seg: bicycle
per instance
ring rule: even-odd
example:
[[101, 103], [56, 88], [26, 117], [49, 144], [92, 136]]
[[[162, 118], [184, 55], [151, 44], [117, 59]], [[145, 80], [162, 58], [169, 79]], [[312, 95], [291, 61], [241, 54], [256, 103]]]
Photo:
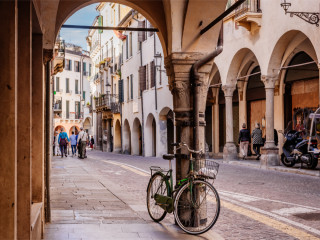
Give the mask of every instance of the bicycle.
[[175, 220], [182, 230], [193, 235], [201, 234], [211, 229], [218, 219], [220, 211], [220, 199], [218, 193], [209, 180], [214, 181], [218, 172], [219, 164], [213, 161], [205, 160], [195, 161], [191, 154], [202, 154], [203, 150], [196, 151], [189, 148], [187, 144], [183, 143], [173, 143], [177, 150], [183, 147], [187, 148], [190, 154], [190, 159], [189, 172], [186, 178], [177, 181], [177, 185], [173, 188], [172, 166], [171, 162], [175, 155], [173, 154], [164, 154], [162, 159], [169, 160], [169, 171], [156, 166], [150, 166], [151, 176], [147, 189], [147, 206], [149, 215], [155, 222], [159, 222], [164, 219], [167, 213], [174, 213]]

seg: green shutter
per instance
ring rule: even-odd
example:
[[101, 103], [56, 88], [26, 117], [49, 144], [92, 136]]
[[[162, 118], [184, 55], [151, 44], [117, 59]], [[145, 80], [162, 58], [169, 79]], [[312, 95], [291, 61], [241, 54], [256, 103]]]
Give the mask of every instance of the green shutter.
[[119, 90], [118, 88], [119, 96], [119, 102], [122, 103], [124, 102], [124, 98], [123, 85], [123, 81], [122, 79], [118, 81], [118, 86]]
[[83, 91], [83, 98], [85, 101], [85, 93], [87, 92]]
[[[100, 15], [98, 18], [98, 25], [102, 27], [103, 25], [103, 16]], [[98, 31], [100, 34], [103, 33], [103, 30], [99, 29], [99, 31]]]

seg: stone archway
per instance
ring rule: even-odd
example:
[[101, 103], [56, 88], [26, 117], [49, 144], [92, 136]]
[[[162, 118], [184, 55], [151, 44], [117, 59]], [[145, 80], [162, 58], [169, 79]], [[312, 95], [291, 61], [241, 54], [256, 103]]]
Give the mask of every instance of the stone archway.
[[156, 122], [154, 117], [152, 113], [150, 113], [147, 118], [145, 128], [145, 141], [144, 139], [145, 145], [145, 156], [156, 156], [157, 150], [156, 131]]
[[87, 131], [90, 136], [94, 133], [92, 133], [92, 129], [91, 118], [89, 117], [87, 117], [83, 123], [83, 127], [85, 131]]
[[119, 120], [117, 120], [115, 125], [114, 132], [114, 152], [119, 153], [121, 152], [121, 125]]
[[174, 119], [173, 112], [169, 107], [165, 107], [160, 111], [159, 116], [159, 121], [158, 126], [159, 130], [158, 131], [160, 140], [158, 148], [158, 155], [162, 155], [168, 153], [173, 153], [174, 148], [170, 145], [174, 142], [174, 122], [173, 124]]
[[70, 127], [69, 132], [69, 136], [73, 135], [72, 134], [72, 132], [74, 132], [75, 136], [76, 134], [77, 136], [80, 131], [80, 128], [77, 126], [74, 125]]
[[131, 131], [129, 123], [127, 119], [125, 119], [123, 126], [123, 153], [126, 154], [131, 154]]
[[131, 134], [132, 140], [132, 155], [138, 155], [142, 156], [142, 130], [140, 120], [137, 118], [135, 118], [133, 123], [132, 130], [132, 136]]

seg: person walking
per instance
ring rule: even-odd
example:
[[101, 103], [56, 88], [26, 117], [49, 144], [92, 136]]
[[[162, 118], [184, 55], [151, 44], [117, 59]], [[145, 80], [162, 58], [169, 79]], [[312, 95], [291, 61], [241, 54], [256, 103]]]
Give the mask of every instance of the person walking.
[[69, 140], [68, 136], [66, 132], [65, 133], [63, 128], [61, 128], [61, 131], [58, 138], [58, 142], [60, 147], [61, 157], [62, 159], [65, 154], [65, 157], [67, 157], [67, 147]]
[[83, 159], [85, 158], [85, 154], [87, 138], [87, 133], [83, 131], [83, 129], [81, 126], [77, 141], [79, 148], [79, 158]]
[[256, 123], [255, 129], [252, 132], [251, 136], [253, 140], [252, 141], [253, 145], [253, 149], [257, 156], [256, 160], [259, 160], [261, 155], [260, 152], [260, 148], [263, 144], [262, 131], [260, 128], [260, 123]]
[[72, 153], [72, 157], [76, 154], [77, 140], [76, 135], [74, 135], [74, 131], [72, 131], [72, 136], [71, 134], [70, 138]]
[[242, 129], [240, 131], [239, 135], [238, 144], [240, 144], [240, 151], [242, 155], [243, 161], [247, 156], [248, 152], [248, 148], [251, 141], [250, 132], [246, 127], [246, 123], [243, 123], [242, 125]]
[[94, 139], [92, 135], [90, 141], [90, 146], [91, 150], [93, 150], [94, 144]]

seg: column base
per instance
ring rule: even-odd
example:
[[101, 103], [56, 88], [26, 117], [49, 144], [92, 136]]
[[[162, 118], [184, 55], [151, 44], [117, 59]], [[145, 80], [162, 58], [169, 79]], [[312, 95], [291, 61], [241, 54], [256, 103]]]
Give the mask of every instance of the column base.
[[238, 160], [237, 155], [237, 149], [234, 143], [226, 143], [223, 150], [223, 161], [226, 161], [227, 162], [231, 160]]
[[261, 149], [261, 157], [260, 164], [261, 166], [266, 168], [268, 166], [278, 166], [280, 165], [279, 150], [277, 147], [264, 147], [262, 148]]

